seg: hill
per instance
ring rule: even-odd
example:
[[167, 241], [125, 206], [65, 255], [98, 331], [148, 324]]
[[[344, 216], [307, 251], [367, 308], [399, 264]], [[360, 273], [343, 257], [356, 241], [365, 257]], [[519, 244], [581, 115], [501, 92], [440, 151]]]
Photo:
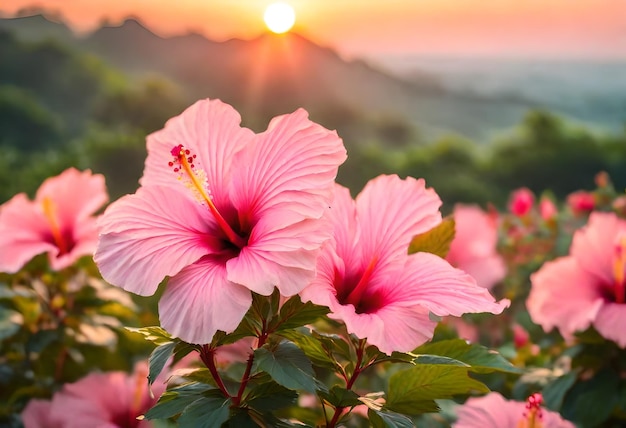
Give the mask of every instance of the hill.
[[[507, 128], [517, 123], [532, 104], [510, 100], [500, 101], [470, 94], [458, 95], [443, 88], [435, 77], [422, 76], [418, 81], [403, 80], [381, 71], [362, 61], [345, 61], [332, 49], [321, 47], [297, 34], [277, 35], [266, 34], [248, 41], [234, 39], [224, 42], [211, 41], [198, 34], [163, 38], [151, 32], [135, 19], [129, 19], [119, 26], [104, 26], [86, 37], [73, 37], [68, 43], [99, 56], [124, 72], [138, 76], [153, 74], [165, 76], [183, 89], [190, 101], [205, 97], [220, 98], [234, 105], [247, 117], [255, 118], [248, 125], [256, 128], [263, 127], [269, 117], [303, 107], [310, 111], [314, 118], [331, 127], [359, 117], [376, 117], [417, 126], [421, 135], [427, 139], [445, 133], [457, 133], [473, 139], [485, 139], [494, 132]], [[67, 29], [63, 24], [50, 22], [40, 15], [26, 18], [0, 19], [0, 28], [8, 28], [19, 37], [34, 37], [37, 27], [48, 28], [38, 33], [53, 34], [52, 27], [63, 35]]]

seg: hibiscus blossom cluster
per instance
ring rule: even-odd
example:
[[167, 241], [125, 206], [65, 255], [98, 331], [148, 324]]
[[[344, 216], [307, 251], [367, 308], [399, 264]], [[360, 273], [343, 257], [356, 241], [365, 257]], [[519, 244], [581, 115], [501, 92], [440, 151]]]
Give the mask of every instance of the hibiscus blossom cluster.
[[[72, 168], [44, 182], [32, 200], [22, 193], [0, 206], [0, 413], [0, 425], [19, 412], [25, 427], [99, 426], [116, 427], [183, 426], [336, 426], [581, 427], [623, 422], [626, 349], [626, 213], [623, 195], [614, 191], [606, 174], [598, 174], [596, 191], [576, 191], [560, 203], [553, 195], [522, 188], [512, 193], [506, 210], [457, 203], [448, 217], [442, 214], [442, 200], [423, 178], [382, 175], [371, 179], [355, 197], [335, 179], [348, 154], [339, 135], [310, 120], [303, 109], [274, 118], [263, 133], [241, 127], [241, 116], [230, 106], [218, 100], [201, 100], [147, 137], [147, 157], [138, 190], [109, 204], [103, 176]], [[161, 373], [173, 363], [178, 367], [166, 376]], [[593, 402], [593, 413], [582, 404]]]
[[346, 159], [346, 151], [338, 135], [310, 121], [303, 110], [273, 119], [266, 132], [258, 134], [240, 126], [240, 117], [233, 108], [215, 99], [198, 102], [166, 124], [164, 129], [148, 136], [148, 154], [140, 189], [133, 195], [123, 197], [108, 208], [100, 223], [100, 240], [94, 258], [105, 280], [137, 294], [153, 295], [162, 279], [169, 277], [159, 304], [160, 325], [171, 334], [193, 344], [209, 344], [217, 331], [233, 333], [252, 304], [252, 293], [271, 295], [275, 287], [286, 298], [302, 292], [302, 298], [330, 308], [332, 316], [345, 322], [348, 330], [387, 353], [412, 350], [432, 337], [435, 325], [428, 314], [458, 316], [467, 312], [502, 312], [507, 303], [499, 303], [469, 275], [450, 266], [446, 261], [427, 253], [407, 255], [408, 244], [415, 235], [426, 232], [441, 222], [440, 201], [434, 190], [426, 188], [423, 180], [385, 175], [371, 181], [354, 202], [346, 189], [334, 183], [339, 165]]

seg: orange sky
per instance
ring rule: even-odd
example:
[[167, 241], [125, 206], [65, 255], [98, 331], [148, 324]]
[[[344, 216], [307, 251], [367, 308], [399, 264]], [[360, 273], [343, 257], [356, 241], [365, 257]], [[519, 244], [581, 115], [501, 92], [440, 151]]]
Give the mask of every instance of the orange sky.
[[[388, 54], [480, 55], [514, 57], [614, 58], [626, 59], [626, 0], [284, 0], [296, 9], [298, 31], [319, 43], [333, 46], [347, 56], [366, 56]], [[234, 37], [251, 38], [264, 31], [262, 17], [264, 9], [272, 0], [37, 0], [3, 0], [0, 4], [0, 11], [6, 16], [11, 16], [21, 9], [35, 4], [59, 11], [75, 28], [85, 31], [94, 28], [103, 17], [118, 21], [129, 15], [139, 16], [154, 32], [162, 35], [181, 34], [190, 28], [218, 41]]]

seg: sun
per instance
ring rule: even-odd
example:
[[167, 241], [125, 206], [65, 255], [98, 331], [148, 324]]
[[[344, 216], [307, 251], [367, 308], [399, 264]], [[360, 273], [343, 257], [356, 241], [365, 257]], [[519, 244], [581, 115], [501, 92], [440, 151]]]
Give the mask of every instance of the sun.
[[279, 2], [268, 5], [264, 14], [264, 21], [269, 30], [278, 34], [284, 33], [290, 30], [293, 26], [295, 22], [295, 12], [292, 6], [286, 3]]

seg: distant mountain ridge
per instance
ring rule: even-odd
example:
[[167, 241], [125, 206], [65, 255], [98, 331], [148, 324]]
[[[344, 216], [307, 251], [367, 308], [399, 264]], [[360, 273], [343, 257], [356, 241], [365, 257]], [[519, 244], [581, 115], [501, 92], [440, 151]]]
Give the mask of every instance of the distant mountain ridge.
[[364, 114], [375, 116], [398, 117], [417, 126], [421, 134], [429, 138], [445, 133], [455, 133], [476, 139], [486, 139], [489, 135], [518, 123], [525, 112], [535, 106], [515, 100], [500, 101], [473, 95], [459, 95], [446, 91], [434, 77], [423, 76], [420, 80], [409, 82], [385, 73], [361, 61], [344, 61], [334, 50], [321, 47], [297, 34], [277, 35], [266, 34], [247, 41], [235, 39], [223, 42], [212, 41], [199, 34], [163, 38], [155, 34], [135, 19], [128, 19], [119, 26], [104, 26], [84, 37], [75, 36], [64, 24], [53, 22], [40, 15], [0, 19], [0, 27], [26, 40], [39, 40], [52, 38], [102, 57], [108, 63], [131, 75], [157, 74], [170, 79], [183, 89], [190, 101], [204, 97], [219, 98], [236, 106], [242, 113], [261, 117], [265, 120], [275, 115], [292, 111], [300, 106], [308, 109], [312, 114], [325, 117], [336, 115]]

